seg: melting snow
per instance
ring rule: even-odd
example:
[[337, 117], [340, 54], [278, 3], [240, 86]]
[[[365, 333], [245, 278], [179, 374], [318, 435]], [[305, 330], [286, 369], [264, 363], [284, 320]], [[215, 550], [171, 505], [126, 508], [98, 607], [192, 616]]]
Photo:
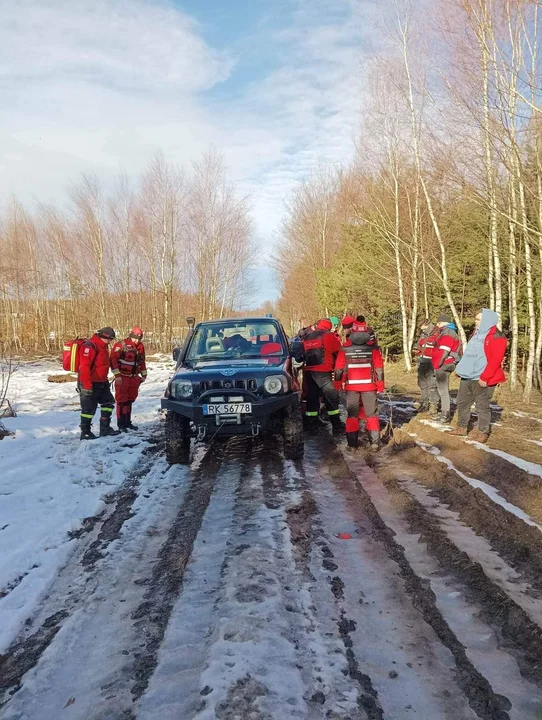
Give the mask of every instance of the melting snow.
[[[526, 513], [516, 506], [502, 498], [498, 491], [493, 487], [484, 482], [469, 476], [460, 471], [448, 458], [441, 454], [439, 449], [421, 441], [415, 433], [409, 433], [410, 436], [414, 438], [417, 445], [427, 452], [435, 456], [438, 461], [444, 464], [473, 487], [481, 490], [496, 503], [528, 524], [539, 529], [542, 533], [542, 526], [534, 520]], [[478, 446], [487, 449], [485, 446], [478, 443], [472, 443]]]
[[79, 400], [74, 383], [55, 384], [47, 382], [47, 375], [61, 373], [57, 364], [50, 362], [22, 364], [13, 377], [9, 392], [18, 417], [3, 420], [7, 428], [16, 434], [0, 441], [0, 604], [0, 653], [8, 646], [47, 591], [59, 570], [67, 561], [75, 546], [67, 533], [78, 528], [84, 518], [100, 512], [105, 506], [101, 498], [119, 487], [130, 470], [136, 467], [144, 449], [149, 446], [142, 436], [158, 418], [159, 400], [171, 371], [166, 365], [150, 365], [149, 379], [142, 387], [141, 398], [134, 407], [134, 421], [141, 427], [142, 435], [125, 435], [84, 443], [79, 442]]

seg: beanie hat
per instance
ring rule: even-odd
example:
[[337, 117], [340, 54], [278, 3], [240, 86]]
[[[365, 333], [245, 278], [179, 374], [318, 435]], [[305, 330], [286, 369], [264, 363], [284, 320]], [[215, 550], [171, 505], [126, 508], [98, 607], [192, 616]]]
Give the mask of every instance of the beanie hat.
[[361, 322], [355, 321], [352, 326], [352, 332], [365, 332], [369, 330], [369, 329], [366, 322]]
[[332, 327], [336, 327], [338, 326], [340, 322], [338, 317], [335, 316], [329, 317], [332, 324]]
[[348, 329], [352, 327], [356, 319], [352, 316], [348, 315], [343, 318], [342, 323], [343, 328], [344, 328]]
[[105, 339], [111, 340], [115, 338], [115, 332], [113, 328], [111, 327], [105, 327], [99, 330], [98, 329], [97, 335], [102, 338]]
[[452, 323], [452, 319], [449, 315], [445, 314], [441, 314], [438, 318], [437, 320], [437, 324], [439, 323], [443, 323], [448, 324]]
[[318, 321], [316, 326], [318, 330], [322, 330], [331, 331], [333, 326], [331, 320], [327, 319], [328, 318], [323, 318]]

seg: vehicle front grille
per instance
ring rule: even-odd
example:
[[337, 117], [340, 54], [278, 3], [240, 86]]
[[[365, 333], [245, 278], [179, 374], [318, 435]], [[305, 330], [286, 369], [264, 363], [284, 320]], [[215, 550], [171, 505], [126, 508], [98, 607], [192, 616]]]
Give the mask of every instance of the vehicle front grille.
[[222, 380], [206, 381], [200, 381], [200, 388], [201, 392], [218, 389], [224, 389], [231, 390], [229, 389], [247, 390], [256, 392], [258, 388], [258, 384], [256, 379], [251, 379], [245, 380], [241, 379], [237, 380], [227, 379]]

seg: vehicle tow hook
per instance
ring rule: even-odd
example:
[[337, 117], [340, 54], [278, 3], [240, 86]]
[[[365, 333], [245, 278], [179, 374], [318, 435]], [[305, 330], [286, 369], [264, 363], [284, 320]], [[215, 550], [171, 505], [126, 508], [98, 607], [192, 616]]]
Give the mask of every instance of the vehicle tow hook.
[[257, 425], [253, 425], [251, 426], [252, 436], [256, 437], [257, 436], [259, 435], [261, 427], [262, 426], [258, 423]]
[[206, 430], [207, 430], [205, 425], [198, 425], [197, 430], [197, 440], [199, 441], [203, 441], [206, 435]]

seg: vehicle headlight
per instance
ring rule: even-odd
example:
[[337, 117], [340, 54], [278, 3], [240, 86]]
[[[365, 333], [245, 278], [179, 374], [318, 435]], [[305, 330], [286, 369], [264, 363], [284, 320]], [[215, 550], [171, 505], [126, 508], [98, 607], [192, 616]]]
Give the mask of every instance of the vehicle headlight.
[[193, 390], [191, 381], [185, 380], [174, 380], [171, 386], [171, 390], [173, 397], [178, 398], [187, 398], [191, 397]]
[[264, 388], [267, 393], [273, 395], [280, 393], [282, 391], [286, 392], [288, 388], [287, 381], [286, 377], [281, 375], [272, 375], [266, 377], [264, 381]]

